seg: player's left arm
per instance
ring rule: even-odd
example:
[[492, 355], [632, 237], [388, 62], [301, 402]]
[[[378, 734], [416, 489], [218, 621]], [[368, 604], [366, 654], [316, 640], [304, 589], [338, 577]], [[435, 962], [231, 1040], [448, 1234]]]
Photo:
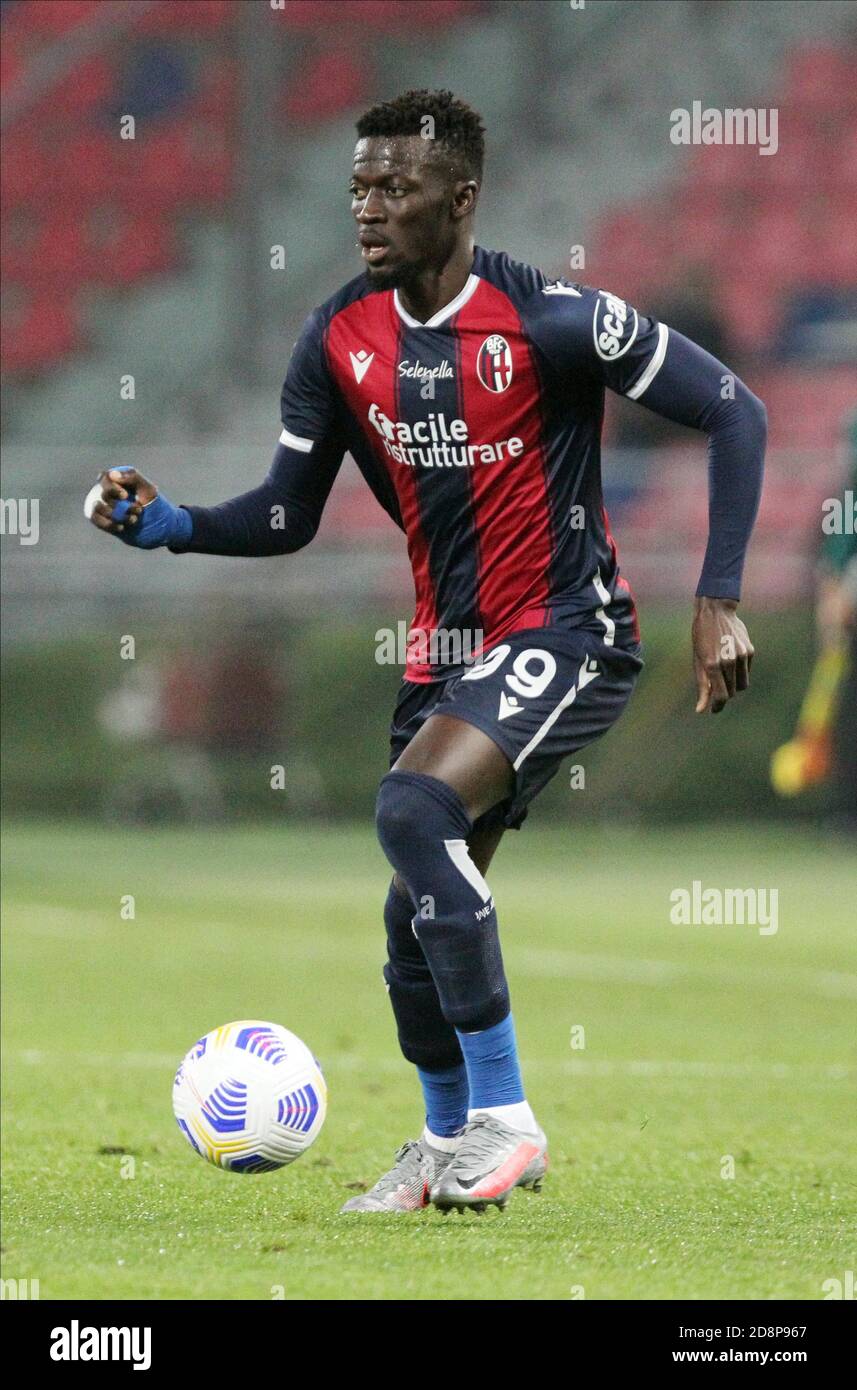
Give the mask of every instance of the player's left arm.
[[692, 632], [693, 658], [698, 690], [697, 712], [719, 712], [734, 695], [748, 686], [754, 647], [737, 612], [744, 561], [761, 494], [767, 425], [766, 408], [738, 377], [713, 356], [681, 334], [646, 316], [611, 293], [561, 281], [543, 287], [530, 300], [528, 318], [534, 338], [555, 369], [573, 381], [573, 373], [586, 372], [617, 392], [674, 421], [696, 428], [708, 434], [709, 534], [703, 567], [696, 593]]
[[725, 365], [681, 334], [659, 323], [655, 353], [624, 393], [662, 416], [705, 432], [708, 436], [709, 534], [702, 571], [696, 592], [692, 631], [692, 646], [697, 689], [696, 713], [718, 713], [736, 693], [748, 688], [754, 649], [746, 628], [737, 611], [745, 556], [761, 497], [768, 415], [762, 402]]

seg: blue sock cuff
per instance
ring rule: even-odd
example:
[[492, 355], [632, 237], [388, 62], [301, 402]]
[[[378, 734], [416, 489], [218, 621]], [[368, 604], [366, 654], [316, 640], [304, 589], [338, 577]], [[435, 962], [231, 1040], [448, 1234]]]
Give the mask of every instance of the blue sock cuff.
[[513, 1015], [509, 1013], [503, 1020], [480, 1032], [470, 1033], [456, 1030], [466, 1065], [470, 1088], [469, 1107], [474, 1110], [517, 1103], [525, 1099], [518, 1058]]
[[464, 1064], [460, 1063], [452, 1068], [428, 1071], [418, 1066], [417, 1070], [426, 1105], [426, 1126], [437, 1137], [452, 1138], [466, 1125], [469, 1095], [467, 1075]]
[[469, 1055], [476, 1061], [492, 1060], [503, 1057], [516, 1049], [516, 1038], [513, 1017], [510, 1011], [501, 1021], [486, 1029], [473, 1033], [469, 1033], [456, 1030], [463, 1047], [466, 1042]]

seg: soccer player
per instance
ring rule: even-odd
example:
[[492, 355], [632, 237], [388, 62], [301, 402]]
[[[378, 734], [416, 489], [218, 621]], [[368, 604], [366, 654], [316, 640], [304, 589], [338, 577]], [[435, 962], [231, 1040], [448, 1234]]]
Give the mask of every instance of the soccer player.
[[416, 593], [413, 638], [392, 724], [391, 770], [379, 782], [376, 831], [394, 872], [384, 909], [388, 956], [384, 971], [403, 1055], [416, 1067], [425, 1102], [425, 1126], [371, 1191], [347, 1201], [343, 1211], [375, 1212], [502, 1206], [516, 1186], [539, 1187], [547, 1165], [546, 1139], [524, 1094], [493, 898], [484, 876], [505, 828], [520, 826], [530, 801], [558, 770], [561, 760], [609, 730], [626, 705], [641, 667], [636, 613], [603, 509], [599, 450], [605, 386], [709, 436], [710, 532], [691, 625], [699, 711], [717, 712], [748, 683], [753, 647], [736, 609], [746, 548], [760, 496], [766, 428], [765, 407], [719, 360], [608, 292], [567, 282], [474, 245], [473, 223], [482, 178], [484, 129], [478, 114], [448, 92], [411, 91], [371, 109], [358, 122], [350, 190], [364, 271], [311, 314], [294, 349], [281, 397], [282, 432], [268, 477], [259, 487], [214, 507], [178, 506], [133, 469], [103, 472], [84, 507], [95, 526], [134, 546], [234, 556], [289, 554], [311, 542], [342, 458], [349, 451], [379, 502], [406, 534]]

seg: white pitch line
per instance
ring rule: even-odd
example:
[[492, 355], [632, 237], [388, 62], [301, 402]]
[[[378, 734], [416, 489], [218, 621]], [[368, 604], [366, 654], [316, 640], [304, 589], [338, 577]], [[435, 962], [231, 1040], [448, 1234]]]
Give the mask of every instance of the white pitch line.
[[[538, 979], [562, 979], [663, 987], [696, 980], [726, 988], [753, 989], [760, 975], [767, 986], [780, 986], [836, 999], [857, 999], [857, 973], [811, 970], [802, 967], [771, 964], [768, 957], [751, 964], [710, 966], [670, 960], [512, 945], [505, 950], [511, 973]], [[72, 940], [112, 931], [133, 933], [141, 922], [125, 922], [103, 908], [96, 910], [27, 904], [8, 909], [6, 929], [7, 935], [16, 915], [31, 935]], [[373, 966], [378, 958], [378, 948], [362, 932], [296, 941], [291, 934], [278, 943], [272, 936], [271, 951], [280, 959], [342, 962], [344, 948], [353, 952], [355, 962]], [[246, 948], [238, 931], [231, 941], [219, 938], [208, 945], [212, 954], [240, 954]], [[759, 940], [759, 950], [766, 952], [772, 948]]]
[[[588, 1077], [605, 1076], [695, 1078], [762, 1077], [773, 1080], [824, 1079], [839, 1081], [857, 1078], [857, 1066], [845, 1063], [783, 1063], [759, 1061], [726, 1062], [686, 1059], [604, 1059], [559, 1058], [535, 1060], [523, 1063], [526, 1075], [579, 1076]], [[92, 1052], [53, 1052], [35, 1049], [7, 1050], [7, 1058], [16, 1058], [29, 1066], [54, 1065], [60, 1062], [123, 1069], [161, 1069], [173, 1073], [180, 1061], [172, 1053], [154, 1052], [114, 1053]], [[324, 1068], [334, 1071], [409, 1075], [408, 1064], [393, 1056], [372, 1060], [370, 1064], [365, 1057], [354, 1053], [329, 1053], [320, 1059]]]
[[857, 1067], [846, 1064], [800, 1064], [753, 1062], [720, 1063], [701, 1060], [664, 1060], [660, 1059], [605, 1061], [579, 1059], [562, 1064], [562, 1070], [572, 1075], [576, 1073], [591, 1076], [619, 1075], [655, 1077], [695, 1077], [718, 1078], [748, 1076], [787, 1080], [798, 1078], [827, 1078], [833, 1080], [847, 1080], [852, 1076], [857, 1077]]
[[525, 947], [511, 950], [506, 953], [511, 965], [510, 974], [518, 972], [541, 978], [564, 978], [595, 982], [606, 981], [655, 986], [666, 986], [695, 979], [728, 987], [746, 987], [760, 974], [768, 985], [782, 985], [838, 998], [857, 998], [857, 975], [841, 972], [822, 972], [795, 967], [772, 965], [762, 960], [753, 966], [711, 966], [670, 961]]

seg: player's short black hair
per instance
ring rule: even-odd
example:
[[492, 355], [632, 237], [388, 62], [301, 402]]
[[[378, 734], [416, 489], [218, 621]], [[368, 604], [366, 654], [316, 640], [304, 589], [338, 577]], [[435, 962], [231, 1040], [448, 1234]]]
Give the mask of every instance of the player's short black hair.
[[426, 116], [433, 118], [433, 140], [453, 157], [457, 171], [466, 177], [481, 180], [484, 160], [484, 125], [478, 113], [448, 90], [413, 89], [405, 92], [393, 99], [373, 106], [358, 119], [356, 126], [358, 137], [426, 135]]

